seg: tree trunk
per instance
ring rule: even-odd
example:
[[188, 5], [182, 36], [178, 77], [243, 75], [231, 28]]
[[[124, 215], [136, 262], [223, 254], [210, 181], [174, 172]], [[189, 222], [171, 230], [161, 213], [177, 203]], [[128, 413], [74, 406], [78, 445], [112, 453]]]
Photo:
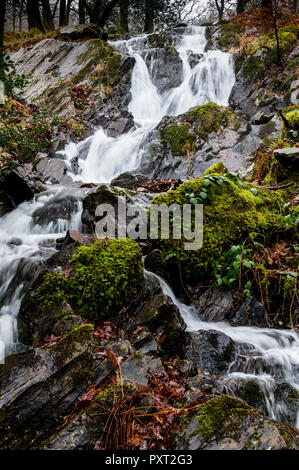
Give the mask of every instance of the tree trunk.
[[42, 17], [44, 26], [47, 31], [51, 31], [54, 30], [54, 26], [51, 8], [49, 2], [49, 0], [42, 0]]
[[127, 32], [129, 31], [128, 20], [128, 14], [129, 0], [120, 0], [120, 24], [121, 28], [125, 30]]
[[110, 0], [104, 9], [103, 12], [98, 21], [98, 25], [102, 27], [104, 27], [108, 20], [114, 8], [119, 2], [119, 0]]
[[274, 0], [274, 13], [273, 11], [274, 17], [274, 27], [276, 40], [277, 50], [277, 61], [278, 65], [281, 65], [282, 61], [281, 53], [280, 49], [280, 45], [279, 40], [277, 23], [278, 9], [277, 0]]
[[245, 10], [246, 4], [247, 4], [249, 0], [237, 0], [237, 6], [236, 11], [238, 15], [243, 13]]
[[85, 24], [86, 20], [85, 4], [85, 0], [79, 0], [79, 24]]
[[152, 4], [152, 0], [145, 0], [145, 17], [144, 32], [147, 33], [152, 33], [154, 28], [154, 8]]
[[215, 0], [216, 6], [218, 13], [218, 19], [219, 23], [222, 22], [224, 13], [224, 0]]
[[69, 0], [67, 1], [66, 14], [66, 25], [70, 24], [69, 23], [70, 15], [70, 11], [71, 5], [73, 0]]
[[272, 0], [262, 0], [262, 8], [272, 8]]
[[59, 18], [59, 26], [65, 26], [66, 24], [66, 0], [60, 0]]
[[3, 47], [4, 35], [5, 15], [6, 11], [6, 0], [2, 0], [0, 3], [0, 49]]
[[43, 31], [43, 27], [42, 22], [39, 6], [39, 1], [37, 0], [27, 0], [27, 5], [28, 25], [28, 30], [35, 28], [40, 29], [38, 30]]

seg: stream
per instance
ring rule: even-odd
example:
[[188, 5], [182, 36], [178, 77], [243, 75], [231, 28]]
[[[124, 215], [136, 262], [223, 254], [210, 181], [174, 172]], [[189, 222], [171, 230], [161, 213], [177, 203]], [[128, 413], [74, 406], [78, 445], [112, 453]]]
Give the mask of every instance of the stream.
[[[147, 44], [147, 39], [145, 35], [127, 40], [111, 42], [121, 52], [134, 56], [136, 61], [132, 74], [130, 111], [134, 117], [135, 127], [126, 134], [116, 138], [108, 137], [103, 129], [99, 128], [94, 135], [77, 144], [71, 143], [61, 153], [69, 165], [69, 173], [74, 182], [74, 189], [77, 182], [109, 183], [113, 178], [126, 171], [132, 171], [138, 167], [143, 156], [143, 142], [165, 115], [177, 116], [196, 106], [213, 101], [219, 105], [228, 105], [228, 99], [235, 80], [233, 57], [229, 54], [219, 51], [204, 52], [206, 44], [205, 27], [188, 26], [185, 30], [185, 34], [177, 36], [175, 47], [182, 62], [183, 71], [181, 84], [161, 94], [155, 85], [155, 77], [158, 72], [157, 63]], [[35, 213], [42, 208], [51, 208], [56, 202], [58, 196], [63, 194], [66, 188], [52, 185], [44, 192], [38, 195], [31, 201], [20, 204], [16, 209], [0, 218], [0, 360], [12, 353], [21, 350], [22, 346], [18, 342], [17, 317], [25, 287], [44, 260], [56, 251], [56, 239], [65, 236], [67, 230], [72, 229], [80, 231], [82, 206], [80, 194], [76, 206], [70, 208], [65, 217], [40, 225], [36, 221]], [[221, 379], [229, 394], [237, 395], [239, 381], [257, 380], [264, 394], [268, 413], [270, 417], [284, 422], [288, 422], [288, 412], [286, 404], [275, 399], [274, 390], [277, 383], [286, 383], [299, 392], [298, 370], [299, 366], [299, 346], [298, 335], [293, 331], [251, 327], [234, 327], [222, 322], [205, 322], [200, 320], [195, 307], [186, 305], [178, 300], [171, 289], [164, 280], [155, 275], [150, 274], [157, 277], [165, 294], [169, 296], [180, 311], [189, 331], [214, 330], [224, 333], [235, 341], [251, 345], [263, 358], [263, 365], [250, 360], [234, 361]], [[72, 173], [71, 162], [74, 157], [78, 157], [79, 170], [77, 175]], [[191, 55], [196, 55], [198, 59], [197, 64], [192, 67], [189, 60]]]

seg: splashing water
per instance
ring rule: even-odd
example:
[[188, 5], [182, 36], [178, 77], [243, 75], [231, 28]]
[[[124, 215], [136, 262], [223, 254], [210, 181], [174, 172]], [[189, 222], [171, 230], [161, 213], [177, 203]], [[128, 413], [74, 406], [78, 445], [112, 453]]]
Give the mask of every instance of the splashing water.
[[[146, 137], [158, 124], [165, 115], [179, 115], [198, 105], [202, 105], [212, 101], [220, 105], [227, 105], [229, 96], [235, 81], [232, 55], [219, 51], [204, 52], [206, 44], [206, 32], [204, 27], [190, 26], [185, 29], [185, 35], [177, 37], [175, 46], [182, 62], [183, 70], [182, 84], [164, 93], [160, 94], [154, 83], [159, 64], [155, 56], [149, 55], [146, 35], [124, 41], [118, 41], [111, 43], [120, 51], [134, 56], [136, 62], [132, 73], [131, 90], [131, 101], [129, 105], [129, 111], [133, 114], [136, 129], [116, 138], [108, 137], [103, 129], [99, 129], [89, 141], [90, 146], [86, 159], [80, 158], [80, 150], [85, 143], [80, 144], [77, 151], [81, 173], [73, 179], [88, 182], [109, 182], [118, 175], [126, 171], [132, 171], [138, 167], [142, 157], [142, 144]], [[189, 63], [190, 54], [198, 54], [198, 63], [192, 69]], [[67, 147], [64, 152], [65, 159], [69, 161], [74, 153], [74, 148]], [[147, 66], [147, 60], [150, 56], [150, 62]]]

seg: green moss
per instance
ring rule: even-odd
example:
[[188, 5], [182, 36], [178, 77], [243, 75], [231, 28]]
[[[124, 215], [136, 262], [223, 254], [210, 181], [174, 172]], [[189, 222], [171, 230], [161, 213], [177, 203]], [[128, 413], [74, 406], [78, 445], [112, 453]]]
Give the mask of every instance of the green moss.
[[98, 403], [103, 409], [108, 411], [112, 409], [117, 402], [119, 404], [129, 398], [133, 393], [135, 389], [134, 385], [129, 382], [124, 382], [122, 385], [118, 383], [111, 384], [98, 394], [95, 398], [95, 403]]
[[221, 106], [211, 102], [204, 105], [192, 108], [186, 115], [184, 120], [185, 122], [181, 124], [173, 123], [160, 128], [160, 132], [161, 138], [169, 142], [173, 155], [176, 156], [187, 154], [187, 152], [193, 150], [197, 139], [201, 139], [206, 140], [211, 132], [218, 132], [221, 126], [227, 127], [231, 126], [237, 116], [227, 107]]
[[160, 131], [161, 138], [166, 140], [169, 142], [171, 149], [173, 155], [176, 156], [185, 154], [188, 147], [186, 146], [190, 146], [190, 149], [193, 149], [196, 137], [195, 136], [191, 129], [191, 126], [187, 124], [178, 125], [174, 124], [169, 126], [168, 126]]
[[55, 355], [59, 353], [60, 358], [64, 358], [71, 357], [74, 352], [75, 348], [77, 344], [86, 344], [92, 340], [94, 330], [92, 324], [85, 324], [75, 328], [65, 334], [58, 342], [53, 351]]
[[244, 420], [253, 413], [252, 409], [243, 402], [235, 398], [228, 396], [221, 397], [212, 399], [201, 405], [197, 414], [198, 426], [195, 434], [206, 444], [215, 439], [218, 440], [224, 437], [238, 439], [243, 429], [243, 424]]
[[95, 320], [103, 319], [117, 313], [121, 308], [129, 303], [133, 296], [137, 294], [140, 288], [143, 277], [143, 269], [140, 249], [136, 242], [130, 239], [123, 239], [119, 240], [109, 240], [99, 241], [90, 247], [79, 247], [71, 260], [71, 264], [73, 268], [72, 278], [69, 282], [70, 303], [75, 306], [78, 311], [88, 318]]
[[61, 304], [65, 298], [66, 279], [62, 275], [56, 274], [42, 273], [37, 279], [35, 283], [35, 289], [32, 296], [30, 291], [26, 294], [22, 301], [18, 318], [18, 326], [22, 333], [22, 341], [30, 341], [30, 339], [32, 334], [33, 322], [48, 315], [56, 310]]
[[256, 381], [249, 381], [244, 384], [244, 386], [240, 389], [239, 394], [240, 398], [241, 398], [247, 402], [250, 406], [256, 407], [263, 406], [264, 404], [264, 396], [261, 389], [259, 385]]
[[290, 129], [286, 127], [285, 123], [283, 120], [282, 122], [281, 136], [285, 138], [292, 137], [290, 130], [291, 128], [291, 132], [294, 131], [299, 131], [299, 108], [298, 104], [293, 106], [289, 106], [283, 110], [283, 114], [285, 118], [288, 122]]
[[225, 50], [229, 49], [232, 47], [239, 47], [240, 39], [239, 40], [241, 31], [239, 25], [236, 24], [232, 22], [228, 22], [230, 23], [225, 23], [221, 25], [219, 31], [219, 35], [217, 39], [218, 47]]
[[[190, 203], [190, 193], [198, 203], [202, 201], [204, 205], [203, 247], [198, 250], [185, 250], [185, 239], [178, 240], [170, 239], [151, 240], [151, 248], [160, 248], [167, 261], [168, 271], [175, 277], [182, 277], [184, 282], [196, 283], [200, 279], [207, 279], [217, 264], [221, 264], [221, 259], [224, 254], [233, 245], [238, 244], [247, 237], [249, 233], [256, 232], [270, 235], [282, 226], [276, 216], [280, 211], [279, 205], [283, 200], [279, 191], [273, 192], [261, 189], [252, 184], [245, 185], [235, 176], [227, 172], [221, 167], [221, 173], [212, 173], [208, 171], [206, 175], [196, 180], [184, 183], [174, 190], [154, 198], [153, 204], [163, 204], [170, 205], [176, 203], [180, 205]], [[192, 229], [194, 229], [194, 219], [192, 219]], [[203, 192], [205, 200], [201, 200]]]
[[[93, 39], [89, 41], [89, 44], [85, 52], [80, 55], [77, 60], [78, 65], [83, 65], [80, 71], [71, 79], [74, 84], [78, 84], [91, 75], [94, 69], [99, 63], [107, 61], [110, 57], [114, 57], [111, 64], [111, 69], [113, 69], [116, 61], [115, 56], [118, 56], [120, 54], [116, 54], [116, 50], [105, 42], [100, 39]], [[112, 79], [115, 77], [111, 77]]]
[[116, 77], [119, 70], [121, 59], [121, 54], [113, 54], [113, 55], [109, 57], [106, 61], [106, 64], [108, 72], [111, 77]]
[[202, 176], [204, 177], [210, 175], [214, 173], [220, 174], [224, 174], [228, 172], [227, 168], [226, 168], [222, 162], [218, 162], [210, 167], [209, 169], [204, 172]]

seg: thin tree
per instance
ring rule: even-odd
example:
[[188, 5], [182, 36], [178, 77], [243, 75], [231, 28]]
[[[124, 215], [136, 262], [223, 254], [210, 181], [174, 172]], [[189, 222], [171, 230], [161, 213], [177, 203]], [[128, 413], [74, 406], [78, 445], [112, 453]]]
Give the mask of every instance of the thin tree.
[[154, 8], [153, 1], [151, 0], [145, 0], [145, 15], [144, 32], [147, 33], [152, 33], [154, 28]]
[[[0, 3], [0, 50], [3, 48], [4, 36], [5, 15], [6, 13], [6, 0], [2, 0]], [[1, 66], [3, 66], [3, 64], [0, 65]]]
[[122, 29], [128, 32], [129, 31], [128, 20], [129, 4], [129, 0], [120, 0], [120, 25]]
[[84, 24], [86, 21], [86, 13], [85, 0], [79, 0], [78, 10], [79, 20], [79, 24]]
[[66, 0], [60, 0], [59, 13], [59, 26], [65, 26], [66, 24]]

